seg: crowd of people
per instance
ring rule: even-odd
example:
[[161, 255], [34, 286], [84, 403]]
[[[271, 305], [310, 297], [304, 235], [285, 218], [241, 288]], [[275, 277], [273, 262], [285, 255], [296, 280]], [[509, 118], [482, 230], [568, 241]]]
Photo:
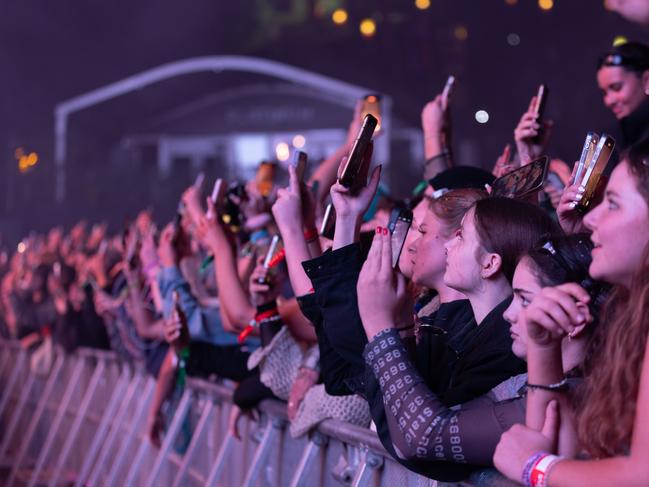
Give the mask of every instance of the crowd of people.
[[[406, 199], [398, 200], [379, 190], [381, 166], [372, 167], [371, 143], [363, 155], [356, 186], [343, 185], [339, 179], [362, 125], [361, 103], [356, 106], [345, 143], [304, 178], [289, 164], [286, 187], [267, 181], [267, 167], [252, 181], [228, 184], [226, 194], [206, 197], [200, 180], [183, 192], [175, 219], [158, 230], [152, 210], [142, 211], [120, 234], [110, 235], [105, 224], [78, 223], [67, 234], [60, 228], [26, 237], [11, 256], [3, 252], [0, 266], [2, 277], [0, 331], [38, 354], [37, 368], [46, 371], [55, 345], [69, 353], [79, 346], [112, 349], [125, 359], [143, 365], [158, 382], [147, 425], [151, 442], [160, 444], [174, 400], [189, 375], [233, 381], [235, 389], [230, 432], [238, 437], [237, 419], [268, 397], [286, 401], [292, 435], [302, 436], [326, 417], [374, 428], [388, 453], [406, 468], [438, 481], [495, 485], [510, 480], [532, 486], [646, 485], [649, 480], [649, 342], [649, 46], [628, 41], [603, 54], [596, 68], [604, 102], [621, 124], [617, 147], [600, 182], [601, 190], [585, 209], [580, 203], [586, 189], [575, 178], [577, 167], [552, 157], [544, 187], [519, 199], [490, 194], [494, 180], [545, 156], [554, 126], [540, 115], [535, 96], [514, 131], [515, 150], [508, 144], [490, 172], [454, 162], [448, 119], [452, 100], [447, 90], [423, 106], [422, 123], [426, 162], [421, 167], [424, 182]], [[391, 214], [411, 209], [412, 221], [395, 266]], [[329, 197], [336, 215], [333, 236], [321, 230]]]

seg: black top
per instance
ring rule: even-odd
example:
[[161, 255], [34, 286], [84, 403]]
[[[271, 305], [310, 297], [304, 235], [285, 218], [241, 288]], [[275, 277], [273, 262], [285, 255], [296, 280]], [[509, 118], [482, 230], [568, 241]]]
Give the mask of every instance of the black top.
[[[362, 264], [358, 244], [353, 244], [303, 263], [304, 268], [314, 287], [314, 294], [302, 297], [298, 300], [305, 315], [315, 324], [319, 342], [322, 376], [327, 392], [333, 395], [361, 393], [367, 398], [380, 440], [397, 461], [411, 470], [428, 477], [446, 481], [458, 481], [466, 478], [474, 468], [463, 464], [402, 459], [396, 453], [391, 439], [381, 390], [372, 370], [364, 364], [362, 353], [367, 343], [357, 306], [356, 285]], [[419, 342], [414, 356], [417, 367], [432, 391], [436, 392], [446, 407], [466, 402], [483, 394], [504, 380], [525, 371], [525, 364], [512, 354], [509, 326], [502, 317], [502, 313], [509, 303], [509, 299], [497, 306], [478, 327], [467, 300], [446, 303], [428, 320], [433, 332], [422, 331], [427, 337]]]
[[620, 120], [620, 124], [622, 132], [622, 140], [618, 142], [619, 149], [625, 149], [637, 142], [645, 138], [649, 137], [649, 96], [636, 110], [626, 117]]

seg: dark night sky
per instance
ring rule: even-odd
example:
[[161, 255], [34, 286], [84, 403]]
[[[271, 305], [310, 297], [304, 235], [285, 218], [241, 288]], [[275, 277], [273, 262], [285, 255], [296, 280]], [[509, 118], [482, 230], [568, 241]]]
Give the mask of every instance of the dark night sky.
[[[586, 130], [603, 130], [615, 122], [603, 107], [595, 82], [594, 66], [597, 56], [620, 34], [643, 41], [649, 37], [647, 32], [604, 9], [602, 0], [555, 0], [555, 9], [543, 13], [534, 0], [520, 0], [512, 7], [503, 0], [433, 0], [430, 10], [418, 11], [411, 0], [324, 1], [319, 3], [343, 3], [351, 13], [347, 27], [334, 26], [328, 16], [320, 17], [314, 13], [315, 0], [184, 0], [113, 0], [109, 2], [96, 0], [18, 1], [2, 0], [0, 11], [0, 117], [0, 142], [6, 167], [0, 215], [0, 222], [35, 216], [48, 199], [35, 197], [35, 208], [17, 210], [6, 203], [18, 192], [39, 192], [40, 185], [51, 185], [46, 164], [50, 164], [54, 104], [124, 77], [167, 62], [195, 56], [222, 54], [249, 55], [273, 59], [392, 94], [398, 116], [415, 126], [423, 103], [440, 91], [449, 71], [460, 77], [453, 108], [455, 133], [478, 143], [482, 164], [488, 167], [511, 136], [515, 125], [540, 81], [549, 84], [551, 92], [547, 114], [557, 122], [557, 131], [550, 151], [565, 159], [575, 159]], [[40, 148], [43, 164], [7, 192], [7, 181], [16, 170], [13, 155], [15, 145]], [[263, 15], [263, 6], [272, 5], [280, 12], [289, 10], [292, 3], [306, 4], [305, 15], [281, 25]], [[358, 20], [369, 15], [379, 20], [376, 37], [364, 40], [357, 31]], [[479, 126], [472, 117], [478, 108], [488, 109], [492, 121]], [[460, 42], [452, 35], [458, 25], [467, 26], [468, 39]], [[507, 34], [516, 32], [522, 40], [517, 48], [507, 45]], [[155, 107], [156, 99], [146, 99]], [[177, 103], [187, 102], [179, 96]]]

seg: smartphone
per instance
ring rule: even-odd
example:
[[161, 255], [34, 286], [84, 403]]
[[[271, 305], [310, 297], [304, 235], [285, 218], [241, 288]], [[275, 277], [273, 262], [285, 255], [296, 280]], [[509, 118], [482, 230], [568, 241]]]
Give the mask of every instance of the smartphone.
[[377, 119], [376, 131], [379, 131], [381, 128], [381, 96], [378, 94], [369, 94], [362, 98], [361, 119], [364, 119], [367, 114], [371, 115]]
[[276, 169], [276, 164], [269, 162], [262, 162], [259, 166], [256, 175], [256, 180], [258, 189], [261, 195], [265, 197], [269, 196], [271, 194], [274, 184], [275, 175]]
[[453, 75], [449, 75], [449, 77], [448, 77], [442, 93], [442, 100], [448, 101], [453, 91], [454, 86], [455, 82], [455, 78]]
[[358, 184], [357, 179], [363, 163], [364, 156], [369, 147], [378, 122], [376, 118], [371, 114], [367, 114], [364, 119], [361, 128], [349, 154], [341, 175], [339, 181], [344, 187], [351, 188]]
[[615, 146], [615, 142], [614, 138], [607, 134], [602, 134], [598, 142], [591, 162], [585, 172], [580, 184], [585, 187], [584, 194], [577, 206], [578, 210], [583, 212], [587, 209], [596, 193], [601, 177], [610, 159], [612, 153]]
[[299, 151], [295, 151], [294, 156], [293, 164], [295, 167], [296, 174], [299, 184], [303, 183], [305, 175], [307, 163], [307, 155], [305, 152], [297, 150]]
[[523, 198], [534, 192], [541, 190], [543, 188], [547, 174], [549, 165], [549, 158], [544, 156], [528, 164], [506, 174], [495, 180], [492, 186], [492, 196], [496, 196], [514, 198]]
[[205, 176], [204, 172], [200, 172], [197, 176], [193, 185], [196, 190], [200, 191], [204, 182], [205, 178]]
[[326, 207], [320, 231], [320, 235], [333, 241], [335, 229], [335, 209], [333, 203], [329, 203]]
[[320, 182], [319, 180], [314, 180], [311, 185], [311, 188], [310, 186], [311, 193], [316, 201], [317, 201]]
[[391, 236], [392, 260], [392, 267], [397, 268], [405, 240], [413, 220], [413, 212], [405, 208], [394, 208], [392, 211], [388, 226]]
[[541, 142], [543, 138], [543, 121], [544, 113], [546, 106], [548, 94], [548, 89], [545, 84], [541, 84], [538, 89], [536, 97], [536, 103], [534, 107], [534, 111], [537, 116], [537, 121], [541, 127], [540, 128], [537, 135], [531, 140], [537, 144]]
[[[267, 272], [270, 268], [270, 265], [273, 258], [276, 254], [279, 249], [280, 239], [279, 235], [275, 234], [272, 238], [264, 258], [263, 265]], [[258, 278], [256, 283], [269, 285], [268, 271], [265, 277]]]
[[583, 145], [582, 150], [575, 174], [571, 179], [571, 185], [577, 181], [581, 181], [586, 170], [590, 164], [599, 140], [599, 134], [592, 132], [588, 132]]
[[215, 208], [219, 208], [223, 199], [225, 192], [225, 186], [224, 182], [222, 178], [217, 178], [214, 184], [212, 192], [210, 198], [211, 204], [207, 210], [206, 216], [209, 220], [214, 218], [214, 212]]

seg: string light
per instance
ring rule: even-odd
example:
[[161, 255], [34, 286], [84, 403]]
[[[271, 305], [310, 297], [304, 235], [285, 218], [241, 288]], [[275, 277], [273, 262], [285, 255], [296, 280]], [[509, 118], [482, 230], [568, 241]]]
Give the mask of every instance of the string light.
[[424, 10], [428, 9], [431, 5], [431, 4], [430, 0], [415, 0], [415, 5], [418, 9], [423, 10]]
[[514, 33], [510, 33], [507, 37], [507, 41], [510, 46], [514, 47], [519, 45], [520, 43], [520, 37], [518, 34]]
[[293, 137], [292, 142], [293, 146], [297, 148], [302, 148], [305, 146], [306, 140], [304, 136], [299, 134]]
[[454, 35], [457, 40], [464, 41], [468, 38], [468, 31], [466, 27], [461, 25], [454, 28]]
[[277, 159], [280, 161], [285, 161], [289, 159], [290, 153], [290, 149], [287, 143], [285, 142], [281, 142], [276, 145], [276, 146], [275, 150]]
[[552, 0], [538, 0], [538, 4], [541, 9], [544, 10], [550, 10], [552, 9], [554, 5], [554, 1]]
[[366, 37], [372, 37], [376, 32], [376, 23], [371, 19], [367, 18], [362, 20], [359, 26], [359, 29], [362, 35]]
[[478, 123], [483, 124], [487, 123], [489, 120], [489, 115], [487, 111], [483, 110], [480, 110], [475, 113], [475, 118]]
[[348, 14], [346, 10], [339, 8], [341, 9], [336, 9], [332, 14], [332, 20], [335, 24], [340, 25], [344, 24], [347, 22], [348, 18]]
[[618, 47], [619, 46], [627, 43], [629, 39], [624, 36], [617, 36], [614, 38], [613, 45], [614, 47]]

